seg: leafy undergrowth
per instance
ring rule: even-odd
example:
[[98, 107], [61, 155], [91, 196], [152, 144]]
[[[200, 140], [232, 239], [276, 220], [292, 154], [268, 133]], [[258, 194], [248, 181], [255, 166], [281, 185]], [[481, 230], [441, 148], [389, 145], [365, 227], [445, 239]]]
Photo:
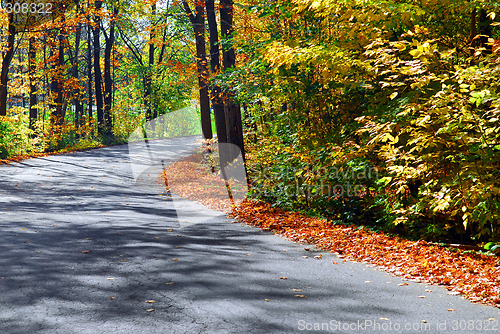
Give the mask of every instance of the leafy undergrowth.
[[333, 225], [324, 219], [311, 217], [298, 213], [285, 211], [263, 202], [248, 200], [233, 206], [227, 195], [224, 183], [216, 174], [211, 173], [211, 168], [203, 163], [201, 154], [196, 154], [181, 160], [167, 167], [165, 172], [169, 177], [169, 190], [183, 197], [198, 201], [211, 208], [224, 211], [240, 221], [281, 235], [294, 241], [310, 243], [324, 250], [337, 253], [341, 258], [379, 265], [385, 270], [395, 275], [413, 280], [443, 285], [454, 294], [461, 294], [471, 301], [492, 305], [500, 308], [500, 258], [496, 257], [445, 248], [422, 241], [415, 242], [392, 236], [380, 232], [376, 233], [362, 227]]
[[15, 156], [10, 157], [7, 159], [0, 159], [0, 165], [13, 163], [22, 161], [28, 159], [32, 158], [43, 157], [66, 154], [85, 151], [100, 148], [126, 144], [125, 140], [116, 140], [118, 141], [107, 144], [102, 143], [97, 141], [84, 143], [84, 144], [75, 145], [63, 148], [62, 149], [49, 152], [32, 152], [28, 154], [19, 154]]

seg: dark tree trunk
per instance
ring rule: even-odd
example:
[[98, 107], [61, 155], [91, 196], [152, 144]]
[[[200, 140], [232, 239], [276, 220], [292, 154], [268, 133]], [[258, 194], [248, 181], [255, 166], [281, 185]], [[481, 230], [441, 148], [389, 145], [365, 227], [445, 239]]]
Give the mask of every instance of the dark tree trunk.
[[[72, 76], [77, 82], [79, 81], [78, 64], [81, 36], [81, 23], [79, 23], [76, 30], [75, 35], [75, 52], [73, 56], [72, 63]], [[83, 115], [83, 106], [82, 102], [80, 98], [81, 93], [80, 88], [73, 88], [73, 103], [75, 107], [74, 123], [77, 128], [81, 125], [81, 119]], [[79, 10], [79, 6], [77, 3], [77, 11]]]
[[[104, 84], [105, 88], [104, 103], [104, 110], [105, 132], [108, 136], [112, 136], [113, 124], [112, 114], [111, 111], [112, 107], [113, 87], [113, 82], [111, 74], [111, 54], [115, 39], [115, 20], [111, 20], [110, 25], [110, 31], [109, 36], [106, 36], [105, 56], [104, 61], [105, 70], [104, 73]], [[118, 9], [114, 8], [114, 13], [115, 17], [118, 13]]]
[[201, 120], [202, 130], [205, 139], [211, 139], [213, 135], [212, 133], [210, 111], [210, 105], [208, 91], [208, 66], [206, 57], [205, 36], [204, 9], [201, 2], [197, 0], [195, 8], [196, 15], [193, 14], [185, 0], [182, 1], [186, 13], [188, 16], [192, 24], [195, 36], [197, 65], [200, 99]]
[[[149, 44], [148, 57], [148, 65], [147, 72], [145, 78], [145, 100], [147, 104], [146, 119], [148, 121], [153, 119], [157, 117], [157, 113], [156, 109], [157, 108], [152, 108], [153, 103], [152, 98], [152, 74], [154, 63], [154, 58], [155, 46], [152, 42]], [[151, 21], [150, 37], [150, 41], [153, 41], [155, 36], [155, 30]], [[152, 17], [154, 17], [156, 13], [156, 4], [152, 4]], [[155, 110], [153, 115], [153, 109]]]
[[90, 25], [87, 25], [87, 72], [88, 106], [88, 114], [90, 121], [92, 121], [93, 115], [93, 100], [92, 79], [92, 50], [91, 46], [92, 42], [91, 37], [91, 29]]
[[485, 9], [481, 9], [479, 13], [478, 28], [480, 36], [479, 38], [480, 42], [480, 46], [486, 49], [484, 53], [487, 54], [491, 54], [492, 52], [492, 46], [489, 42], [488, 44], [488, 39], [491, 38], [492, 34], [492, 27], [491, 25], [492, 21], [487, 15], [487, 13]]
[[56, 48], [55, 44], [52, 48], [52, 54], [56, 53], [57, 57], [52, 63], [52, 69], [55, 74], [52, 78], [50, 86], [51, 94], [51, 101], [50, 105], [51, 111], [51, 117], [52, 125], [57, 125], [59, 126], [63, 124], [63, 104], [62, 106], [63, 98], [62, 83], [61, 74], [59, 74], [59, 69], [61, 69], [64, 64], [64, 57], [63, 32], [60, 30], [58, 35], [54, 42], [57, 44], [57, 50], [53, 50]]
[[29, 38], [28, 55], [28, 71], [30, 87], [29, 100], [29, 106], [30, 104], [29, 113], [29, 128], [33, 130], [38, 117], [38, 111], [36, 107], [37, 101], [36, 88], [34, 75], [35, 73], [35, 68], [36, 48], [34, 44], [35, 40], [34, 36]]
[[[243, 159], [245, 162], [245, 156], [241, 112], [240, 104], [234, 103], [231, 92], [225, 92], [225, 102], [227, 134], [228, 143], [229, 142], [236, 145], [240, 148]], [[229, 40], [229, 43], [223, 43], [228, 46], [223, 48], [223, 66], [225, 70], [234, 67], [236, 63], [235, 51], [231, 41], [233, 32], [233, 0], [220, 0], [220, 7], [221, 35], [223, 39]], [[230, 158], [236, 158], [234, 155]]]
[[[220, 69], [220, 55], [217, 23], [214, 5], [214, 0], [206, 0], [207, 16], [210, 40], [210, 62], [212, 74], [216, 75]], [[224, 108], [224, 103], [221, 90], [217, 85], [213, 85], [211, 91], [211, 101], [214, 112], [216, 127], [218, 143], [227, 143], [227, 137], [226, 120]], [[221, 167], [226, 166], [229, 158], [226, 153], [226, 150], [221, 148], [219, 144], [219, 155]]]
[[[93, 35], [94, 39], [93, 43], [94, 49], [94, 70], [95, 84], [96, 105], [97, 109], [98, 129], [98, 134], [103, 134], [105, 129], [104, 126], [103, 99], [102, 86], [102, 75], [100, 65], [100, 24], [101, 20], [99, 16], [95, 15], [95, 21], [96, 25], [93, 30]], [[96, 1], [95, 4], [96, 9], [100, 9], [102, 6], [102, 1]]]
[[3, 56], [2, 65], [0, 76], [0, 116], [5, 116], [7, 112], [7, 93], [8, 77], [9, 69], [14, 53], [14, 47], [16, 30], [14, 25], [12, 23], [13, 18], [12, 14], [9, 14], [8, 19], [9, 19], [7, 43], [7, 50], [1, 55]]

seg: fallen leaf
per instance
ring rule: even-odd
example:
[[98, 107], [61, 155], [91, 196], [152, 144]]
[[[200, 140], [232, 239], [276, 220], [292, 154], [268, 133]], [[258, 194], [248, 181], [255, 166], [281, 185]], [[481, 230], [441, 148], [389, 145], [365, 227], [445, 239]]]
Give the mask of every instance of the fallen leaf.
[[381, 320], [389, 320], [389, 318], [378, 318]]
[[425, 292], [432, 292], [432, 290], [428, 289], [426, 289]]
[[409, 285], [409, 283], [406, 282], [398, 284], [398, 286], [404, 286]]
[[287, 277], [281, 276], [280, 279], [285, 280], [287, 279]]
[[300, 294], [296, 294], [293, 296], [301, 298], [305, 298], [306, 296], [307, 295]]
[[322, 254], [319, 255], [313, 257], [316, 259], [322, 259]]
[[172, 281], [170, 282], [166, 282], [165, 285], [171, 285], [176, 283]]
[[291, 289], [292, 291], [297, 292], [302, 292], [302, 289]]
[[113, 297], [108, 297], [113, 300], [117, 298], [115, 297], [111, 296]]
[[309, 257], [307, 256], [302, 256], [302, 258], [307, 259]]
[[365, 281], [365, 283], [371, 283], [371, 281]]
[[147, 309], [146, 312], [152, 312], [156, 310], [153, 308], [149, 309]]
[[178, 258], [173, 258], [172, 260], [174, 261], [178, 261]]
[[87, 254], [88, 254], [92, 251], [88, 250], [84, 250], [80, 253]]
[[267, 302], [269, 302], [271, 300], [269, 299], [263, 299]]
[[147, 300], [144, 302], [148, 303], [152, 304], [150, 303], [154, 303], [157, 301], [155, 300]]
[[418, 296], [418, 298], [426, 298], [426, 296]]
[[449, 308], [449, 309], [446, 310], [449, 311], [451, 312], [456, 310], [454, 309]]
[[333, 261], [332, 260], [332, 264], [339, 264], [337, 262]]

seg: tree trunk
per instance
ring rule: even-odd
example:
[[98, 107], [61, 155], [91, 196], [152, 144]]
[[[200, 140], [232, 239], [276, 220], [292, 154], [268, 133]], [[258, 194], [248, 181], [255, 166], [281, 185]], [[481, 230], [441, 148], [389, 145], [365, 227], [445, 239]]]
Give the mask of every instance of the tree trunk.
[[[99, 16], [97, 15], [94, 17], [96, 25], [93, 30], [93, 35], [94, 39], [93, 43], [94, 47], [94, 69], [95, 85], [96, 105], [97, 109], [98, 129], [98, 134], [103, 134], [105, 129], [104, 126], [103, 99], [102, 88], [102, 75], [100, 65], [100, 24], [101, 20]], [[95, 3], [96, 11], [102, 7], [102, 1], [96, 1]]]
[[485, 9], [481, 9], [479, 13], [478, 28], [480, 36], [480, 46], [486, 49], [484, 52], [486, 54], [491, 54], [492, 52], [492, 46], [489, 42], [488, 44], [488, 40], [492, 35], [492, 25], [491, 27], [492, 20], [489, 18]]
[[50, 88], [51, 94], [51, 101], [50, 105], [51, 113], [51, 121], [52, 125], [59, 126], [63, 124], [63, 110], [62, 101], [63, 103], [62, 80], [60, 70], [64, 64], [64, 54], [63, 37], [63, 33], [60, 29], [56, 38], [54, 38], [54, 44], [58, 44], [57, 45], [57, 51], [55, 45], [53, 45], [51, 52], [53, 56], [56, 52], [56, 59], [52, 61], [52, 69], [54, 74], [51, 80]]
[[[111, 75], [111, 54], [115, 39], [115, 20], [111, 20], [110, 25], [110, 31], [109, 36], [106, 36], [106, 40], [104, 64], [105, 68], [104, 73], [104, 84], [105, 88], [104, 103], [104, 111], [105, 131], [106, 135], [111, 136], [113, 135], [113, 122], [111, 110], [112, 106], [113, 86], [113, 81]], [[118, 10], [116, 7], [114, 10], [114, 16], [118, 15]]]
[[[226, 120], [224, 108], [224, 103], [221, 90], [217, 85], [213, 85], [211, 91], [211, 101], [214, 112], [219, 150], [220, 165], [223, 167], [227, 165], [229, 157], [228, 156], [220, 143], [227, 143], [227, 137]], [[214, 5], [214, 0], [206, 0], [207, 16], [210, 40], [210, 61], [212, 74], [216, 75], [220, 69], [220, 57], [218, 31]]]
[[197, 0], [195, 8], [196, 15], [193, 14], [185, 0], [182, 1], [186, 13], [191, 21], [195, 35], [196, 53], [198, 76], [200, 100], [201, 122], [203, 135], [205, 139], [211, 139], [213, 135], [212, 133], [210, 111], [210, 105], [208, 91], [208, 66], [206, 57], [205, 36], [204, 9], [201, 2]]
[[36, 88], [34, 74], [35, 74], [35, 70], [36, 48], [34, 44], [35, 40], [34, 36], [29, 38], [28, 55], [28, 72], [30, 89], [29, 98], [29, 106], [30, 104], [29, 113], [29, 128], [33, 130], [38, 117], [38, 111], [36, 107], [37, 101]]
[[[148, 121], [152, 120], [152, 119], [157, 117], [156, 107], [155, 109], [155, 115], [153, 115], [152, 100], [152, 74], [154, 63], [154, 58], [155, 46], [153, 42], [155, 35], [155, 30], [153, 26], [153, 22], [151, 20], [150, 35], [150, 42], [148, 52], [148, 65], [147, 72], [145, 78], [145, 100], [147, 104], [146, 119]], [[156, 4], [152, 4], [152, 18], [154, 18], [156, 11]], [[154, 122], [150, 124], [154, 126]]]
[[9, 20], [8, 31], [9, 34], [7, 38], [7, 48], [5, 52], [2, 52], [2, 66], [0, 74], [0, 116], [5, 116], [7, 113], [7, 93], [8, 77], [9, 69], [14, 53], [14, 48], [16, 29], [12, 22], [13, 18], [13, 14], [9, 14], [8, 19]]
[[88, 110], [89, 120], [92, 121], [93, 115], [93, 100], [92, 79], [92, 50], [91, 46], [92, 42], [91, 37], [91, 28], [89, 24], [87, 24], [87, 74], [88, 96]]
[[[231, 92], [225, 91], [225, 105], [227, 125], [227, 136], [228, 142], [236, 145], [240, 148], [243, 159], [245, 162], [245, 155], [240, 105], [233, 101]], [[220, 7], [221, 35], [222, 39], [230, 40], [234, 31], [233, 26], [233, 0], [220, 0]], [[224, 43], [229, 46], [223, 48], [223, 65], [225, 71], [235, 66], [236, 62], [235, 52], [231, 42], [229, 43]], [[231, 158], [233, 159], [237, 157], [233, 154]]]
[[[76, 34], [75, 39], [75, 52], [72, 61], [72, 76], [77, 82], [79, 81], [78, 66], [78, 62], [80, 46], [81, 36], [81, 23], [78, 23], [77, 29], [75, 33]], [[83, 105], [80, 99], [80, 95], [81, 91], [79, 87], [75, 87], [73, 90], [73, 103], [75, 107], [75, 112], [74, 119], [75, 127], [78, 128], [81, 124], [81, 119], [83, 115]], [[79, 6], [77, 3], [77, 11], [79, 10]]]

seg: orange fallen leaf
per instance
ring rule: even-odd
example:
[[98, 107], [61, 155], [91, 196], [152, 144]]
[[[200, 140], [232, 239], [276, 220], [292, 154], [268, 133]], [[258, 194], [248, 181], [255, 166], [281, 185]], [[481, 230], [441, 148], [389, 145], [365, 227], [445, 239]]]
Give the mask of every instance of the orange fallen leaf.
[[155, 300], [147, 300], [144, 302], [149, 303], [154, 303], [157, 301]]
[[305, 298], [306, 296], [307, 295], [300, 294], [296, 294], [293, 296], [301, 298]]
[[88, 254], [92, 251], [88, 250], [84, 250], [80, 252], [84, 254]]

